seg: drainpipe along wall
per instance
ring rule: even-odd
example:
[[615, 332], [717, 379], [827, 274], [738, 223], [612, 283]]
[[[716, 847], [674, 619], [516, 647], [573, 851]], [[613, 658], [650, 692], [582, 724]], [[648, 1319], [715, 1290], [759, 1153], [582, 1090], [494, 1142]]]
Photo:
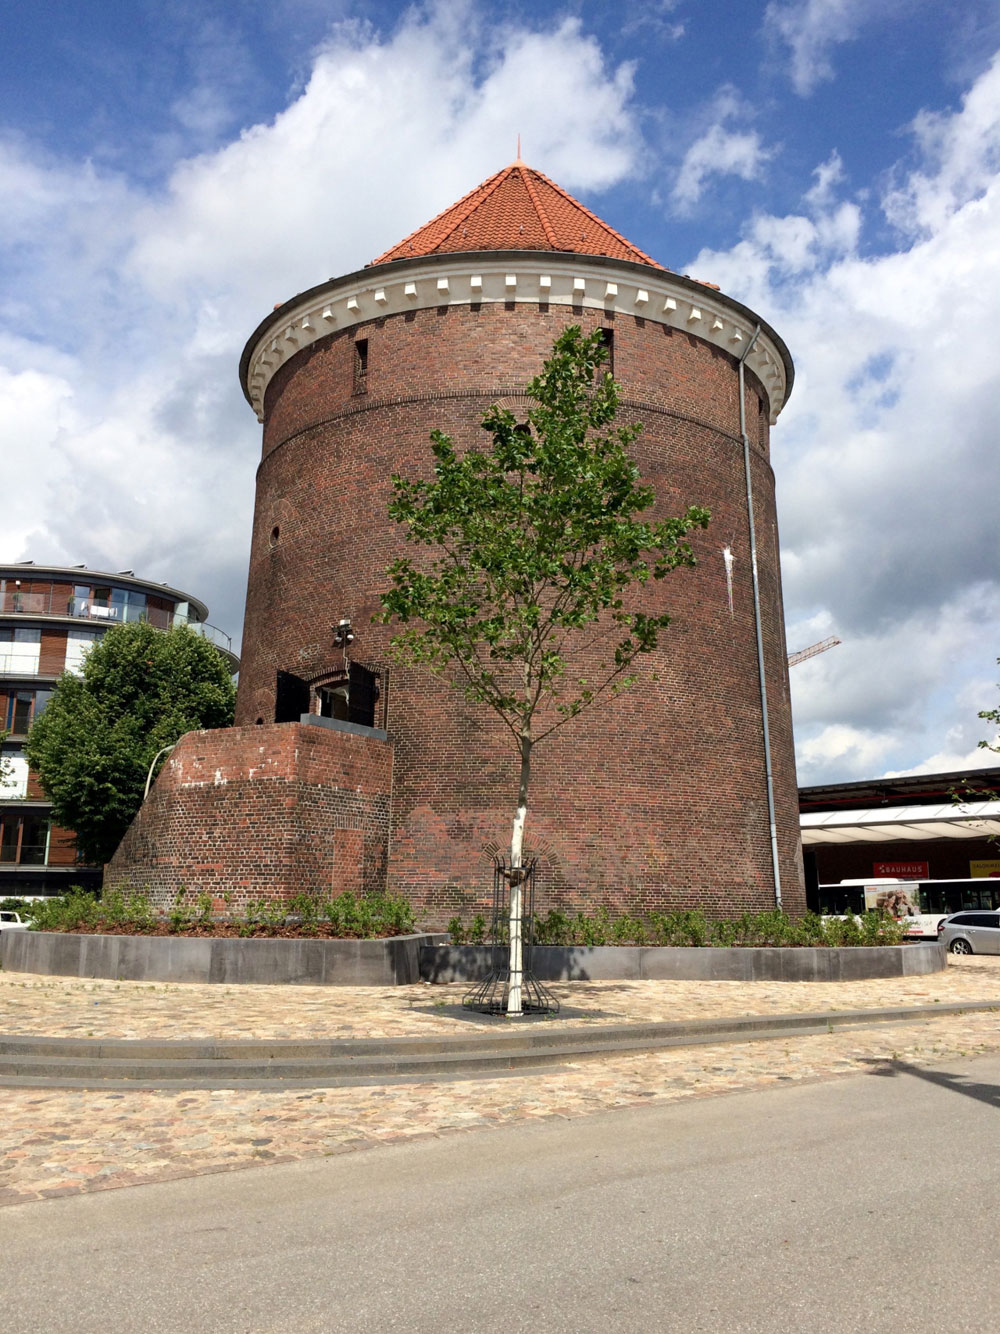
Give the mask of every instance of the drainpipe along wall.
[[773, 871], [775, 907], [781, 910], [782, 899], [775, 810], [767, 693], [760, 599], [756, 536], [751, 473], [750, 445], [747, 433], [745, 406], [745, 362], [760, 333], [760, 325], [757, 325], [738, 362], [739, 426], [743, 449], [750, 550], [754, 619], [761, 707], [767, 803]]

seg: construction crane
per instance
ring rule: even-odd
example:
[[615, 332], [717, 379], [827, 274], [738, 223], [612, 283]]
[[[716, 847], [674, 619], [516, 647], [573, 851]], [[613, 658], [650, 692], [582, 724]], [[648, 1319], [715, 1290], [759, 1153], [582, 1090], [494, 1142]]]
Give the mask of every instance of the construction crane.
[[798, 651], [789, 654], [787, 659], [789, 668], [838, 645], [842, 642], [838, 637], [832, 636], [824, 640]]

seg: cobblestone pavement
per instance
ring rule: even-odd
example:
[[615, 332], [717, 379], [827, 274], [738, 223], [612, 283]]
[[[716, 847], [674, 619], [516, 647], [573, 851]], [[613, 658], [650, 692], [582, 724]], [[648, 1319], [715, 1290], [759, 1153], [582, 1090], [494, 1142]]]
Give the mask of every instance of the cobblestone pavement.
[[[0, 1127], [0, 1203], [10, 1203], [362, 1149], [418, 1137], [478, 1128], [496, 1128], [529, 1118], [572, 1117], [617, 1106], [666, 1101], [831, 1077], [870, 1069], [893, 1057], [917, 1064], [1000, 1048], [1000, 1012], [924, 1019], [787, 1039], [689, 1048], [568, 1063], [556, 1070], [473, 1080], [311, 1090], [80, 1091], [13, 1088], [0, 1091], [4, 1113]], [[462, 987], [357, 988], [241, 987], [115, 983], [0, 973], [0, 1034], [119, 1038], [301, 1038], [469, 1033], [468, 1022], [447, 1010], [461, 998]], [[946, 972], [926, 977], [839, 984], [785, 983], [626, 982], [577, 983], [555, 987], [573, 1025], [909, 1006], [960, 1001], [1000, 1002], [1000, 959], [952, 959]]]

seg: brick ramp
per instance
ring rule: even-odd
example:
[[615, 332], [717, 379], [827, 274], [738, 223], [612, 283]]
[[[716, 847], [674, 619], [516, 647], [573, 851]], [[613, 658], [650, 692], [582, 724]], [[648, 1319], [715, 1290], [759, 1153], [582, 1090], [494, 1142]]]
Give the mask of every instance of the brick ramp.
[[558, 1025], [558, 1020], [496, 1021], [496, 1030], [441, 1038], [203, 1041], [168, 1041], [18, 1037], [0, 1038], [0, 1086], [99, 1089], [260, 1089], [329, 1087], [495, 1077], [579, 1061], [678, 1047], [737, 1043], [825, 1033], [846, 1027], [869, 1027], [959, 1014], [997, 1011], [996, 1003], [958, 1002], [908, 1007], [606, 1026], [599, 1029]]

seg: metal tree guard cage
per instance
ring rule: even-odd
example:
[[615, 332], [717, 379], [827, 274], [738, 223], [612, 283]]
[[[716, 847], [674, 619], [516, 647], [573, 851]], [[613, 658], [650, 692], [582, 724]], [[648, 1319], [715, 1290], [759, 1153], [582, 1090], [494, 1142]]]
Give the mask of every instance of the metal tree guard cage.
[[495, 858], [494, 863], [493, 901], [489, 937], [489, 973], [463, 998], [463, 1006], [487, 1014], [506, 1015], [511, 981], [509, 942], [511, 926], [510, 887], [514, 875], [519, 875], [521, 915], [513, 923], [520, 926], [522, 948], [521, 1014], [557, 1014], [560, 1002], [537, 979], [533, 974], [535, 863], [533, 858], [512, 871], [504, 858]]

